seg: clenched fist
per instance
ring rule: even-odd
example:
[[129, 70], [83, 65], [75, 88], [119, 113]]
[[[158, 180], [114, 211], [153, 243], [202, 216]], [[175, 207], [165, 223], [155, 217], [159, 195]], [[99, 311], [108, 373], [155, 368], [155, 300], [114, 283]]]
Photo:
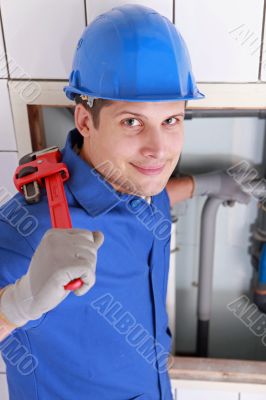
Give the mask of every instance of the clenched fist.
[[6, 286], [0, 299], [0, 312], [5, 316], [8, 321], [17, 326], [22, 326], [30, 320], [38, 319], [46, 312], [51, 310], [55, 307], [67, 297], [70, 291], [64, 289], [64, 286], [74, 279], [81, 278], [83, 282], [82, 286], [73, 292], [77, 295], [83, 295], [95, 284], [95, 274], [98, 248], [102, 245], [104, 238], [103, 234], [99, 231], [94, 232], [82, 229], [64, 229], [52, 228], [46, 232], [35, 252], [33, 256], [27, 273], [19, 279], [13, 284]]

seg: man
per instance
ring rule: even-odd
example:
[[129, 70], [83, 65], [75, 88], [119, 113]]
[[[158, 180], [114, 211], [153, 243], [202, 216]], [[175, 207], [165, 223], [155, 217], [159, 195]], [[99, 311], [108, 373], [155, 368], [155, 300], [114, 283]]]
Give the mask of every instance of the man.
[[[3, 340], [0, 345], [7, 369], [10, 400], [74, 400], [134, 400], [172, 400], [167, 367], [171, 339], [165, 306], [168, 272], [171, 221], [170, 206], [176, 202], [210, 190], [206, 180], [188, 177], [168, 181], [178, 161], [183, 143], [183, 127], [185, 100], [203, 98], [195, 83], [186, 46], [181, 36], [170, 21], [153, 10], [139, 5], [126, 5], [112, 10], [98, 17], [87, 27], [78, 43], [66, 95], [77, 102], [75, 110], [75, 129], [69, 133], [63, 153], [63, 160], [68, 166], [70, 178], [65, 187], [74, 229], [50, 229], [47, 199], [44, 193], [40, 203], [28, 207], [20, 194], [14, 199], [38, 220], [38, 228], [25, 236], [15, 227], [12, 211], [12, 199], [1, 208], [1, 248], [0, 285], [3, 289], [0, 298], [0, 311]], [[69, 281], [81, 277], [83, 285], [73, 293], [63, 288]], [[213, 193], [220, 193], [222, 177], [219, 182]], [[18, 358], [19, 351], [24, 353]]]

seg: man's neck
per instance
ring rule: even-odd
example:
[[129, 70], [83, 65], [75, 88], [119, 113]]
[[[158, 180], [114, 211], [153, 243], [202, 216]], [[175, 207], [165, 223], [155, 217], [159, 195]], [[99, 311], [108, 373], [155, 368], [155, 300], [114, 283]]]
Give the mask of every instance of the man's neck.
[[144, 199], [150, 204], [151, 202], [151, 196], [138, 196]]

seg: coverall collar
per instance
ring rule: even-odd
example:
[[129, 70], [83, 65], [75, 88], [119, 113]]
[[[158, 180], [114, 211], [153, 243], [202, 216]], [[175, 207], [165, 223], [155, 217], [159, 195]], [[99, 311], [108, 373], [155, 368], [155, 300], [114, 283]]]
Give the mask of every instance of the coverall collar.
[[73, 148], [76, 145], [81, 148], [83, 139], [76, 128], [69, 132], [65, 146], [62, 150], [62, 160], [67, 166], [69, 171], [70, 177], [66, 184], [77, 202], [86, 210], [88, 214], [94, 217], [106, 213], [122, 201], [127, 201], [131, 198], [141, 199], [141, 201], [146, 201], [137, 196], [119, 192], [115, 190], [109, 182], [103, 178], [101, 174], [87, 163], [77, 154]]

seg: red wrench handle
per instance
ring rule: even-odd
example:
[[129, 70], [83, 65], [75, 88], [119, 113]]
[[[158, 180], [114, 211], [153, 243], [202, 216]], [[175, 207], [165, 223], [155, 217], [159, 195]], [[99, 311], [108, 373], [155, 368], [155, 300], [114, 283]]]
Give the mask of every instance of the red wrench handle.
[[78, 279], [75, 279], [71, 281], [67, 284], [64, 287], [65, 290], [69, 290], [73, 291], [80, 288], [83, 284], [83, 282], [81, 278], [76, 278]]
[[[49, 206], [52, 225], [52, 227], [57, 228], [72, 228], [72, 225], [68, 206], [65, 194], [63, 182], [62, 178], [58, 172], [45, 178], [45, 183]], [[65, 290], [69, 290], [73, 291], [79, 288], [84, 284], [80, 277], [73, 280], [64, 286]]]
[[72, 225], [70, 215], [66, 198], [62, 179], [59, 173], [55, 173], [45, 178], [45, 183], [49, 206], [51, 219], [52, 227], [57, 228], [72, 228]]

